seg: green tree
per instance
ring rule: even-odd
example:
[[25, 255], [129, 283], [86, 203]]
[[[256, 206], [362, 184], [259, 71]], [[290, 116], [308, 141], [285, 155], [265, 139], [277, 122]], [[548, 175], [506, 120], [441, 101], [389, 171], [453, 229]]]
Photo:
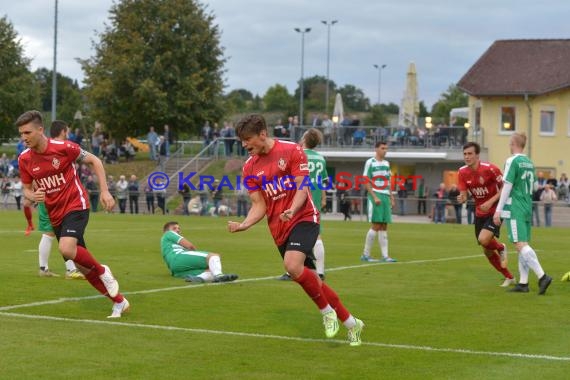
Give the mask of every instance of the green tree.
[[[77, 110], [83, 111], [82, 96], [77, 82], [70, 78], [57, 73], [57, 90], [56, 103], [57, 119], [63, 120], [71, 123]], [[52, 109], [52, 85], [53, 71], [46, 68], [39, 68], [34, 73], [35, 79], [38, 84], [40, 89], [41, 105], [41, 110], [49, 113]]]
[[150, 125], [170, 124], [174, 134], [188, 132], [197, 133], [206, 120], [219, 120], [223, 114], [223, 51], [219, 43], [219, 28], [214, 23], [214, 15], [203, 5], [195, 0], [124, 0], [112, 5], [110, 12], [110, 23], [104, 32], [99, 34], [100, 42], [95, 45], [96, 52], [95, 56], [81, 62], [85, 72], [86, 94], [90, 104], [91, 118], [103, 122], [115, 135], [121, 136], [144, 133]]
[[0, 137], [4, 138], [17, 136], [17, 132], [14, 126], [14, 123], [18, 116], [25, 110], [39, 108], [40, 103], [39, 98], [39, 89], [29, 68], [30, 60], [23, 55], [23, 48], [17, 34], [12, 25], [5, 16], [0, 19]]
[[339, 89], [338, 91], [341, 95], [343, 100], [343, 104], [346, 110], [354, 112], [362, 112], [370, 110], [370, 101], [365, 95], [363, 91], [353, 85], [347, 84]]
[[371, 107], [370, 112], [367, 117], [365, 117], [364, 121], [364, 125], [371, 126], [386, 126], [388, 123], [388, 119], [385, 113], [383, 105], [376, 104]]
[[[318, 111], [320, 112], [325, 110], [326, 88], [326, 77], [316, 75], [316, 76], [309, 77], [304, 79], [304, 106], [306, 110], [314, 111]], [[329, 80], [329, 108], [331, 111], [334, 104], [334, 95], [337, 91], [337, 87], [334, 81]], [[295, 90], [294, 99], [298, 100], [300, 97], [300, 82], [299, 80], [297, 89]]]
[[447, 92], [442, 93], [438, 101], [433, 105], [431, 115], [433, 119], [433, 123], [440, 123], [449, 124], [449, 116], [451, 109], [455, 108], [464, 107], [468, 106], [468, 96], [459, 89], [455, 84], [451, 84], [446, 91]]
[[265, 110], [269, 112], [278, 111], [287, 111], [296, 105], [293, 97], [289, 93], [285, 85], [276, 84], [268, 89], [263, 98], [263, 101], [265, 105]]
[[381, 104], [381, 109], [384, 114], [391, 114], [398, 115], [399, 113], [399, 106], [396, 104], [392, 102], [393, 103], [385, 104]]
[[249, 111], [251, 108], [252, 103], [254, 99], [253, 95], [250, 91], [243, 89], [237, 89], [229, 92], [225, 97], [227, 111], [230, 113], [243, 113]]

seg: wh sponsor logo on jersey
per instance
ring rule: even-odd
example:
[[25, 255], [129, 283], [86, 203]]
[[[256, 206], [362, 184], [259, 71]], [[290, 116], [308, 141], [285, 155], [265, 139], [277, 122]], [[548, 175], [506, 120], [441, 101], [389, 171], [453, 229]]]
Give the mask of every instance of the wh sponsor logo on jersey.
[[487, 188], [485, 187], [475, 187], [477, 188], [473, 188], [470, 190], [474, 197], [482, 197], [489, 194], [489, 192]]
[[58, 187], [66, 183], [65, 178], [63, 173], [58, 173], [60, 174], [53, 175], [51, 176], [38, 179], [36, 182], [39, 188], [50, 189]]

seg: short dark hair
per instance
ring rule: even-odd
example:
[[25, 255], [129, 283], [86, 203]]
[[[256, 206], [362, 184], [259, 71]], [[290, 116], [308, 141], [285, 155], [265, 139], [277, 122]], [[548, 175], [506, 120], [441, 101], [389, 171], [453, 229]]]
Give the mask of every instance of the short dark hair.
[[378, 141], [375, 144], [375, 148], [377, 148], [382, 145], [387, 145], [387, 142], [382, 140]]
[[169, 230], [171, 226], [178, 225], [179, 223], [175, 221], [169, 221], [171, 222], [167, 222], [163, 227], [163, 232], [165, 232]]
[[50, 132], [50, 137], [52, 138], [56, 138], [60, 136], [61, 132], [68, 129], [68, 125], [65, 121], [59, 120], [55, 120], [51, 123]]
[[476, 154], [480, 154], [481, 149], [479, 144], [475, 142], [468, 142], [463, 146], [463, 150], [465, 150], [469, 148], [474, 147], [475, 148], [475, 152]]
[[236, 135], [241, 139], [248, 137], [252, 135], [259, 135], [263, 131], [267, 131], [267, 124], [264, 117], [259, 114], [250, 114], [245, 116], [240, 120], [238, 122], [235, 127]]
[[28, 124], [28, 123], [32, 123], [42, 127], [44, 126], [43, 121], [43, 117], [40, 111], [35, 110], [31, 110], [25, 112], [16, 119], [15, 126], [18, 127]]
[[308, 149], [312, 149], [314, 148], [322, 142], [323, 137], [322, 132], [315, 128], [309, 128], [303, 135], [302, 139], [304, 144]]

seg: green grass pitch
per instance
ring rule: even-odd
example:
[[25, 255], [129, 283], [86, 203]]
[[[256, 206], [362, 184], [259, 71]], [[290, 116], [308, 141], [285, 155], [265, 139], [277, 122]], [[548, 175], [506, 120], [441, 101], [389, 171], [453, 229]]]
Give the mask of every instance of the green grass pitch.
[[[545, 269], [555, 279], [545, 296], [537, 296], [537, 280], [531, 273], [530, 294], [511, 294], [498, 286], [503, 280], [482, 255], [473, 235], [473, 226], [414, 224], [392, 224], [389, 229], [390, 254], [400, 261], [394, 264], [369, 264], [358, 261], [368, 224], [363, 222], [324, 221], [324, 235], [328, 284], [336, 290], [348, 309], [366, 323], [361, 347], [348, 347], [344, 326], [335, 339], [326, 340], [319, 311], [296, 283], [273, 280], [283, 273], [281, 261], [264, 221], [248, 231], [231, 235], [226, 229], [227, 218], [92, 214], [86, 235], [87, 245], [99, 261], [111, 267], [131, 305], [131, 312], [119, 320], [108, 320], [112, 303], [95, 292], [86, 281], [37, 277], [37, 246], [41, 235], [37, 232], [25, 238], [23, 214], [13, 211], [0, 212], [0, 379], [55, 379], [72, 378], [95, 379], [174, 379], [191, 378], [218, 379], [565, 379], [570, 371], [570, 337], [569, 320], [570, 284], [559, 280], [570, 268], [568, 228], [533, 229], [533, 244]], [[173, 218], [181, 223], [182, 233], [200, 249], [221, 253], [224, 272], [240, 274], [240, 280], [230, 284], [193, 285], [169, 276], [158, 249], [162, 225]], [[64, 264], [54, 245], [49, 265], [52, 270], [63, 275]], [[509, 269], [518, 277], [517, 256], [510, 244]], [[380, 256], [377, 243], [373, 255]]]

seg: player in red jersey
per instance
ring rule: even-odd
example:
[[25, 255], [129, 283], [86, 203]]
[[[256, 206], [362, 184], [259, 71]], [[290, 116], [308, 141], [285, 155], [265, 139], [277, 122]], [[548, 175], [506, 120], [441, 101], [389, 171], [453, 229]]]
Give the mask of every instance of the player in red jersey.
[[117, 318], [129, 309], [129, 303], [119, 292], [119, 285], [108, 267], [99, 263], [86, 248], [83, 236], [89, 217], [89, 204], [87, 194], [77, 175], [75, 161], [92, 165], [93, 171], [99, 180], [101, 203], [109, 211], [114, 205], [114, 200], [108, 190], [103, 165], [97, 157], [85, 151], [73, 142], [48, 139], [44, 134], [43, 118], [39, 111], [27, 111], [17, 119], [16, 124], [27, 148], [19, 157], [19, 166], [25, 197], [35, 202], [44, 202], [59, 245], [59, 249], [64, 258], [73, 260], [78, 268], [94, 288], [114, 301], [111, 318]]
[[315, 258], [312, 250], [319, 234], [319, 214], [311, 200], [309, 170], [306, 156], [299, 144], [269, 138], [265, 120], [261, 115], [253, 114], [242, 118], [236, 126], [236, 133], [245, 149], [249, 152], [250, 157], [243, 166], [243, 178], [253, 204], [243, 222], [228, 221], [228, 230], [233, 233], [246, 230], [267, 216], [270, 231], [283, 259], [284, 267], [294, 281], [298, 283], [319, 308], [323, 316], [326, 336], [331, 339], [339, 332], [339, 318], [348, 329], [348, 338], [351, 346], [361, 345], [361, 332], [364, 326], [363, 322], [351, 315], [341, 302], [335, 291], [323, 282], [315, 272]]
[[458, 178], [458, 188], [460, 192], [457, 200], [462, 203], [466, 202], [469, 191], [475, 202], [475, 234], [479, 244], [483, 247], [484, 253], [491, 264], [497, 271], [504, 275], [505, 279], [501, 286], [506, 287], [517, 283], [507, 267], [507, 256], [506, 245], [497, 240], [500, 234], [500, 225], [494, 225], [493, 216], [499, 199], [503, 181], [501, 170], [493, 164], [480, 161], [479, 157], [480, 151], [480, 145], [474, 142], [468, 142], [463, 147], [463, 153], [465, 165], [459, 169]]

